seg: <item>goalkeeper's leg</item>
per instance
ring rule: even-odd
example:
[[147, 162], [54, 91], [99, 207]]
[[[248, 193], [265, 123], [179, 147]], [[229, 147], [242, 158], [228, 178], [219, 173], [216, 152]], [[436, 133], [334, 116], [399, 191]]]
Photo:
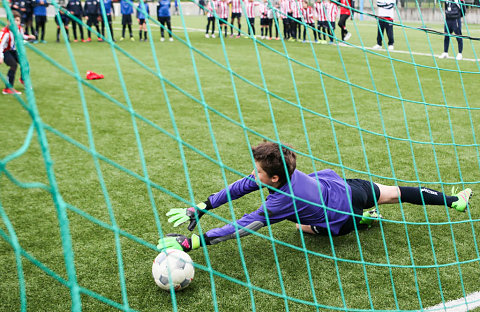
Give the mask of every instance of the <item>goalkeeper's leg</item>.
[[426, 205], [446, 205], [462, 212], [466, 209], [469, 200], [473, 193], [471, 189], [468, 188], [456, 194], [450, 196], [438, 191], [424, 187], [419, 187], [389, 186], [377, 184], [380, 190], [380, 196], [378, 200], [378, 204], [387, 204], [398, 203], [399, 199], [403, 202], [419, 205], [425, 204]]

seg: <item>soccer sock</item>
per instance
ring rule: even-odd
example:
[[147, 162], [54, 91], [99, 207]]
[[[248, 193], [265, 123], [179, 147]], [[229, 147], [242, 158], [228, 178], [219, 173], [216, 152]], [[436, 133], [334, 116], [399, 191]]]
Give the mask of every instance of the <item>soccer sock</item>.
[[458, 53], [460, 53], [460, 55], [463, 51], [463, 40], [462, 38], [458, 38], [457, 36], [458, 49]]
[[144, 39], [147, 40], [147, 31], [144, 31]]
[[261, 27], [261, 36], [265, 35], [264, 34], [264, 29], [265, 28]]
[[126, 25], [122, 25], [122, 38], [126, 37], [125, 36]]
[[130, 37], [133, 37], [132, 28], [131, 24], [128, 25], [128, 26]]
[[446, 203], [448, 207], [451, 207], [452, 203], [458, 200], [458, 196], [448, 196], [443, 193], [430, 189], [424, 187], [420, 188], [416, 187], [403, 187], [401, 186], [399, 187], [401, 195], [400, 194], [401, 201], [418, 205], [422, 205], [422, 195], [425, 205], [443, 205]]
[[142, 32], [140, 29], [139, 34], [139, 39], [142, 40]]
[[11, 88], [13, 88], [15, 78], [16, 66], [13, 68], [11, 68], [9, 69], [7, 74], [9, 83]]
[[114, 40], [114, 33], [112, 25], [112, 23], [109, 23], [110, 32], [111, 36], [111, 39]]
[[57, 28], [56, 36], [57, 40], [58, 42], [59, 40], [60, 32], [60, 28]]

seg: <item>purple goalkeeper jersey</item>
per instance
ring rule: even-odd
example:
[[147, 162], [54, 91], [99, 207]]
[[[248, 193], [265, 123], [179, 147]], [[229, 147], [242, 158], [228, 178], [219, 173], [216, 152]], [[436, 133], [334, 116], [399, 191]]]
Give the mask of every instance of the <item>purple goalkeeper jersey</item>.
[[[344, 212], [351, 213], [351, 204], [347, 195], [351, 193], [350, 186], [332, 170], [327, 169], [308, 175], [296, 169], [291, 177], [291, 188], [295, 197], [295, 202], [300, 224], [311, 225], [327, 228], [326, 212], [328, 219], [328, 224], [332, 234], [337, 236], [342, 226], [352, 215]], [[267, 224], [265, 213], [265, 206], [271, 224], [286, 220], [298, 223], [292, 196], [286, 194], [291, 194], [288, 182], [279, 189], [285, 194], [270, 190], [265, 202], [255, 211], [249, 214], [245, 214], [242, 218], [235, 221], [238, 225], [255, 230]], [[213, 209], [228, 202], [227, 193], [227, 188], [233, 201], [251, 192], [259, 190], [259, 186], [255, 183], [254, 176], [250, 175], [233, 183], [219, 192], [209, 197]], [[230, 223], [222, 227], [209, 230], [205, 235], [216, 243], [226, 239], [214, 240], [223, 237], [234, 238], [235, 228], [234, 224]], [[330, 209], [324, 209], [324, 205]], [[242, 236], [248, 234], [244, 232]]]

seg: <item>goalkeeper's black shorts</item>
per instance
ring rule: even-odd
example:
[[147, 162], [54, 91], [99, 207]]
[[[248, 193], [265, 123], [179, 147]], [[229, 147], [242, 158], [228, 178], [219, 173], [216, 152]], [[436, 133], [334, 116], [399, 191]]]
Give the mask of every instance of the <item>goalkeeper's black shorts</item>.
[[[351, 189], [351, 199], [353, 211], [356, 216], [351, 216], [341, 228], [339, 234], [333, 236], [341, 236], [347, 234], [351, 232], [355, 229], [354, 220], [358, 227], [363, 214], [363, 210], [368, 209], [374, 207], [379, 198], [380, 194], [380, 190], [378, 186], [374, 183], [365, 180], [359, 179], [348, 179], [346, 180]], [[322, 235], [328, 235], [328, 229], [321, 227], [312, 225], [311, 228], [315, 233]]]

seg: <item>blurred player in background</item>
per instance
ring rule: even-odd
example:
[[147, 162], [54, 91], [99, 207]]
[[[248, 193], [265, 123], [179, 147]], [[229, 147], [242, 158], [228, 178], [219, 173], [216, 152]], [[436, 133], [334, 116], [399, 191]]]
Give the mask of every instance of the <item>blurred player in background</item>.
[[[19, 57], [16, 49], [15, 38], [13, 33], [10, 28], [11, 26], [8, 21], [7, 24], [0, 32], [0, 64], [5, 63], [9, 68], [7, 75], [8, 79], [8, 83], [2, 91], [2, 93], [7, 95], [22, 94], [18, 91], [14, 88], [15, 77], [16, 71], [19, 64]], [[17, 11], [12, 11], [15, 24], [13, 27], [17, 27], [20, 35], [24, 40], [35, 39], [35, 35], [30, 35], [24, 34], [23, 28], [21, 26], [21, 14]], [[23, 80], [24, 79], [20, 78], [20, 82], [24, 84]]]

